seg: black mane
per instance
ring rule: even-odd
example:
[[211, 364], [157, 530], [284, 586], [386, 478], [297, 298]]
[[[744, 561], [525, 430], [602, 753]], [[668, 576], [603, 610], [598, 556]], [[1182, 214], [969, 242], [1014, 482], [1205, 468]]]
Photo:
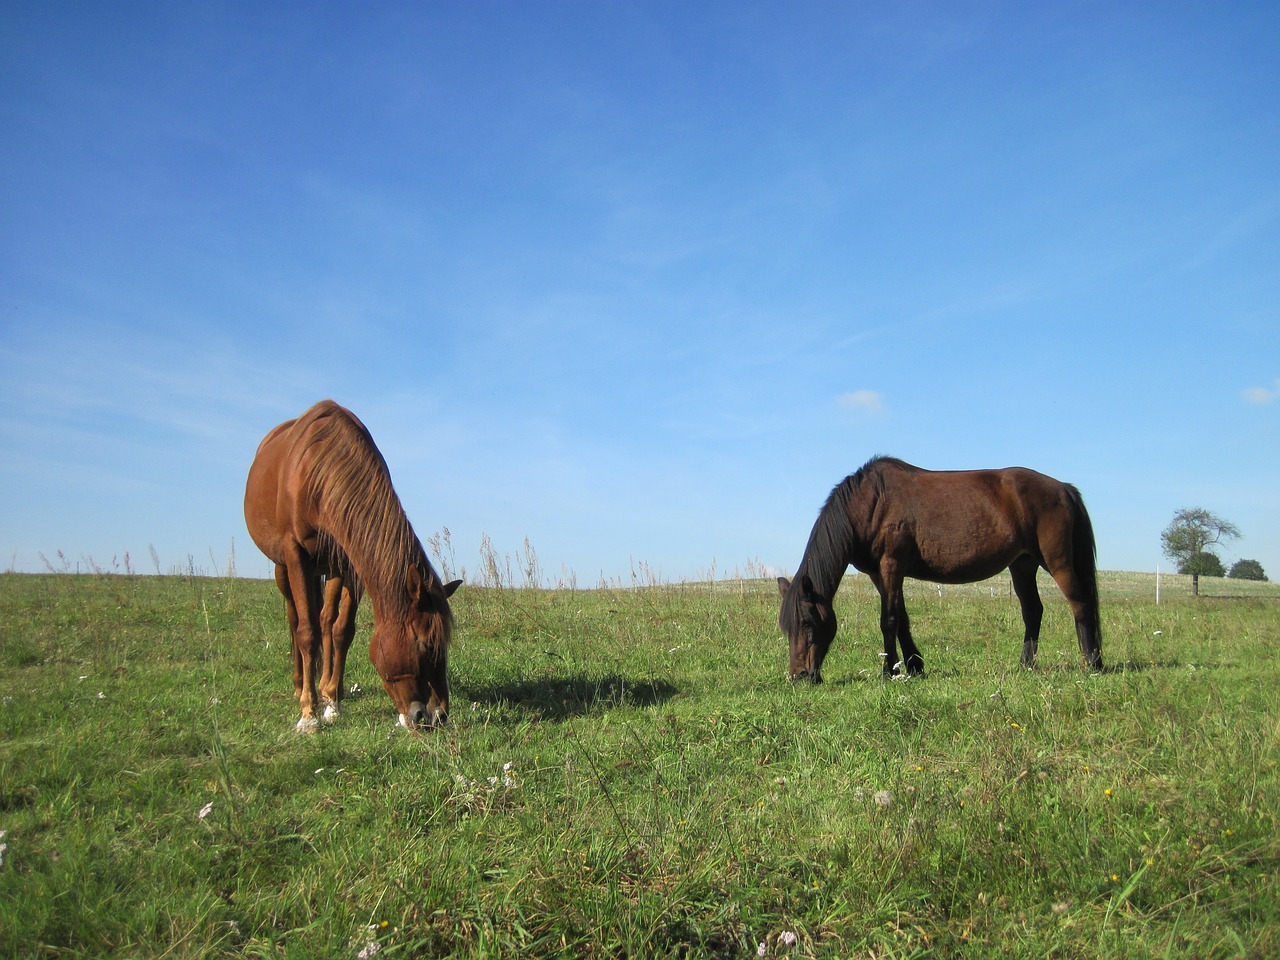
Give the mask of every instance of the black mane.
[[[918, 469], [899, 459], [875, 455], [855, 472], [845, 478], [834, 487], [820, 511], [813, 527], [795, 578], [797, 584], [807, 575], [817, 593], [828, 598], [833, 597], [851, 560], [850, 553], [854, 543], [855, 532], [849, 504], [867, 485], [873, 494], [882, 489], [881, 466], [887, 466], [909, 470]], [[794, 615], [796, 604], [788, 603], [782, 606], [782, 626], [786, 629]]]

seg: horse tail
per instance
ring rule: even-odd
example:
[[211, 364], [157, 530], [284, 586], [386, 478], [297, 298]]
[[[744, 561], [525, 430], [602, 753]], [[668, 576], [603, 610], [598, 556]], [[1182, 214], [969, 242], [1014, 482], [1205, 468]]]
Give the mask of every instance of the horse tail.
[[1067, 485], [1072, 509], [1072, 540], [1073, 570], [1077, 583], [1084, 594], [1083, 601], [1086, 608], [1085, 624], [1091, 634], [1089, 648], [1083, 651], [1090, 666], [1101, 669], [1101, 644], [1100, 603], [1097, 574], [1096, 555], [1096, 542], [1092, 523], [1081, 494], [1074, 486]]

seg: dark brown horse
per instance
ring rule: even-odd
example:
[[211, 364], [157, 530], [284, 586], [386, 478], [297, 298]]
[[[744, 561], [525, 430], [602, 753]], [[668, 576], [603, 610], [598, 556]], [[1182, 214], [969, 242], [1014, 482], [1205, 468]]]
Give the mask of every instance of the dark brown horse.
[[387, 466], [366, 428], [352, 413], [331, 401], [321, 401], [296, 419], [278, 425], [261, 441], [247, 479], [244, 514], [250, 536], [275, 566], [276, 582], [285, 599], [293, 650], [295, 691], [302, 713], [296, 729], [307, 732], [317, 729], [317, 682], [325, 720], [336, 718], [342, 696], [346, 654], [354, 636], [356, 613], [364, 588], [373, 601], [375, 625], [370, 645], [370, 657], [406, 728], [443, 723], [448, 710], [447, 650], [453, 624], [448, 599], [462, 582], [443, 583], [428, 560], [393, 489]]
[[1008, 567], [1026, 628], [1021, 662], [1030, 668], [1035, 661], [1043, 608], [1035, 582], [1039, 567], [1047, 568], [1072, 608], [1080, 650], [1088, 667], [1102, 670], [1100, 623], [1094, 533], [1082, 499], [1075, 487], [1026, 468], [971, 471], [928, 471], [895, 459], [876, 457], [835, 487], [817, 518], [794, 580], [777, 579], [782, 599], [778, 623], [789, 639], [791, 678], [821, 682], [820, 668], [837, 630], [832, 601], [849, 564], [868, 575], [880, 594], [885, 676], [898, 673], [898, 642], [908, 674], [923, 674], [923, 660], [912, 638], [903, 595], [904, 577], [950, 584], [977, 582]]

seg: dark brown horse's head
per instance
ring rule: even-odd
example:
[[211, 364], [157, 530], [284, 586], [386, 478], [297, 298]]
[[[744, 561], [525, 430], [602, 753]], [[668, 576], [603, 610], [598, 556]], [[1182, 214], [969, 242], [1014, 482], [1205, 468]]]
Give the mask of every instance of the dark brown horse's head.
[[443, 585], [432, 573], [425, 577], [416, 565], [410, 565], [406, 574], [406, 587], [410, 603], [404, 612], [376, 624], [370, 646], [371, 659], [399, 714], [399, 724], [411, 730], [423, 726], [429, 728], [444, 724], [448, 710], [447, 654], [452, 628], [452, 617], [448, 599], [462, 583], [460, 579]]
[[778, 578], [779, 591], [782, 599], [779, 616], [779, 626], [788, 637], [790, 653], [790, 675], [793, 680], [809, 679], [815, 683], [822, 683], [820, 668], [836, 634], [837, 622], [831, 599], [817, 592], [809, 576], [803, 573], [795, 583], [784, 577]]

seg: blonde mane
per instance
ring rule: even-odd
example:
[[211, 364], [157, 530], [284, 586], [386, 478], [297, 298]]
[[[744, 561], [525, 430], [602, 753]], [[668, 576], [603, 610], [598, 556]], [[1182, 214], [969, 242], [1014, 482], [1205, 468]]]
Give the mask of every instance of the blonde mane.
[[441, 584], [415, 534], [391, 482], [390, 473], [370, 434], [352, 414], [335, 404], [320, 405], [307, 435], [306, 452], [310, 467], [307, 485], [312, 501], [319, 506], [318, 523], [321, 534], [321, 560], [336, 573], [357, 578], [357, 591], [363, 585], [391, 617], [407, 615], [411, 601], [404, 582], [408, 566], [416, 565], [434, 592]]

